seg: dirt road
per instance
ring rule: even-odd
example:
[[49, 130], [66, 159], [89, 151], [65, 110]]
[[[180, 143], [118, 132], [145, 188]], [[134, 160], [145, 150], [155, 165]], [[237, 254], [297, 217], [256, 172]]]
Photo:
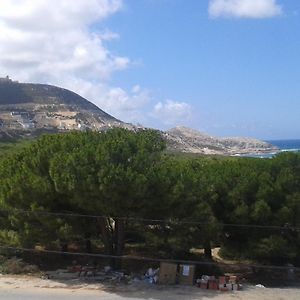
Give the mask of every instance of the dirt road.
[[271, 288], [262, 288], [250, 286], [246, 286], [243, 291], [223, 293], [214, 291], [202, 290], [195, 287], [188, 287], [180, 286], [168, 287], [145, 285], [135, 285], [112, 287], [109, 288], [101, 286], [98, 284], [86, 284], [54, 282], [53, 281], [28, 278], [0, 276], [0, 300], [50, 300], [54, 299], [59, 300], [77, 300], [87, 298], [90, 300], [102, 299], [100, 300], [180, 300], [184, 299], [195, 300], [233, 300], [237, 299], [246, 300], [286, 300], [300, 300], [300, 289], [286, 288], [287, 289]]

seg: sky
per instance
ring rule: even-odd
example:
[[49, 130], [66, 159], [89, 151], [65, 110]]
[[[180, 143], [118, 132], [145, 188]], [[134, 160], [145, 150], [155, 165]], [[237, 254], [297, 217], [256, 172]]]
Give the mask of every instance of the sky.
[[300, 1], [290, 0], [61, 0], [0, 0], [0, 78], [9, 75], [12, 79], [25, 82], [48, 83], [73, 90], [97, 105], [103, 110], [124, 121], [165, 130], [179, 125], [193, 128], [216, 136], [245, 136], [263, 139], [300, 139]]

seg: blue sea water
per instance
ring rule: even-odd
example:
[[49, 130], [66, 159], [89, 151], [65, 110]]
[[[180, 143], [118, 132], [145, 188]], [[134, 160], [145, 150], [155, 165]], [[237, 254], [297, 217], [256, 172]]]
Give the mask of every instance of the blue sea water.
[[300, 151], [300, 140], [273, 140], [269, 141], [266, 141], [276, 146], [282, 151]]
[[299, 152], [300, 154], [300, 139], [294, 140], [271, 140], [265, 141], [279, 148], [279, 150], [273, 153], [261, 154], [252, 154], [246, 155], [244, 156], [250, 157], [269, 158], [273, 157], [274, 156], [279, 153], [284, 152], [288, 152], [286, 151], [293, 152]]

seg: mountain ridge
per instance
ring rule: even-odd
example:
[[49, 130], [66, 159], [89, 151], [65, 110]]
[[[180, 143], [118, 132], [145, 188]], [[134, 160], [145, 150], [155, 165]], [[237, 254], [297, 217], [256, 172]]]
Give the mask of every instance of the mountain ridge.
[[[20, 83], [7, 78], [0, 78], [0, 139], [23, 137], [34, 137], [42, 133], [64, 132], [70, 130], [91, 130], [100, 131], [115, 127], [126, 128], [132, 130], [141, 130], [146, 127], [136, 126], [132, 124], [123, 122], [110, 115], [102, 110], [97, 106], [81, 96], [69, 90], [48, 84]], [[255, 139], [243, 138], [222, 138], [214, 137], [187, 127], [178, 126], [165, 132], [161, 132], [167, 143], [168, 150], [175, 151], [205, 154], [212, 154], [231, 155], [243, 153], [260, 152], [267, 152], [274, 151], [276, 148], [269, 144]]]
[[33, 131], [42, 129], [57, 130], [67, 130], [86, 129], [99, 130], [108, 127], [127, 127], [131, 128], [132, 126], [119, 120], [100, 109], [99, 107], [77, 94], [67, 89], [45, 84], [21, 83], [2, 78], [0, 81], [0, 129], [10, 131]]

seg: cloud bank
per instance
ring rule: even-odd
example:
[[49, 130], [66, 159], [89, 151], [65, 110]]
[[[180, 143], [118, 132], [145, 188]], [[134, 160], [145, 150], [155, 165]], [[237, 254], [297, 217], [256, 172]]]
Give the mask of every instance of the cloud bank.
[[[89, 80], [93, 79], [100, 80], [108, 79], [114, 71], [125, 69], [130, 62], [129, 58], [112, 55], [103, 43], [105, 39], [101, 33], [91, 32], [88, 27], [96, 21], [100, 21], [121, 9], [122, 5], [122, 0], [78, 0], [74, 1], [66, 0], [55, 1], [41, 0], [7, 0], [0, 3], [0, 67], [22, 80], [28, 81], [59, 82], [63, 84], [73, 79], [78, 78]], [[66, 78], [66, 82], [61, 82], [62, 78]]]
[[[108, 42], [119, 38], [118, 34], [104, 27], [103, 21], [110, 16], [119, 12], [123, 6], [123, 0], [6, 0], [0, 2], [0, 76], [10, 75], [13, 79], [25, 82], [47, 83], [67, 88], [78, 93], [94, 103], [105, 111], [122, 120], [135, 123], [140, 122], [149, 123], [148, 117], [154, 105], [148, 90], [141, 87], [137, 84], [127, 91], [123, 88], [111, 86], [111, 80], [113, 73], [128, 69], [133, 65], [129, 57], [115, 54], [110, 51], [107, 45]], [[155, 108], [156, 113], [162, 116], [168, 111], [169, 117], [175, 119], [184, 113], [171, 102], [166, 104], [159, 103]]]
[[188, 103], [175, 101], [173, 100], [167, 100], [164, 102], [158, 102], [155, 106], [152, 115], [153, 117], [158, 119], [162, 121], [165, 125], [171, 126], [180, 125], [184, 124], [189, 121], [189, 118], [191, 118], [192, 112], [191, 106]]
[[210, 0], [209, 7], [209, 15], [214, 18], [223, 17], [248, 18], [268, 18], [277, 16], [282, 14], [282, 8], [277, 2], [277, 0]]

